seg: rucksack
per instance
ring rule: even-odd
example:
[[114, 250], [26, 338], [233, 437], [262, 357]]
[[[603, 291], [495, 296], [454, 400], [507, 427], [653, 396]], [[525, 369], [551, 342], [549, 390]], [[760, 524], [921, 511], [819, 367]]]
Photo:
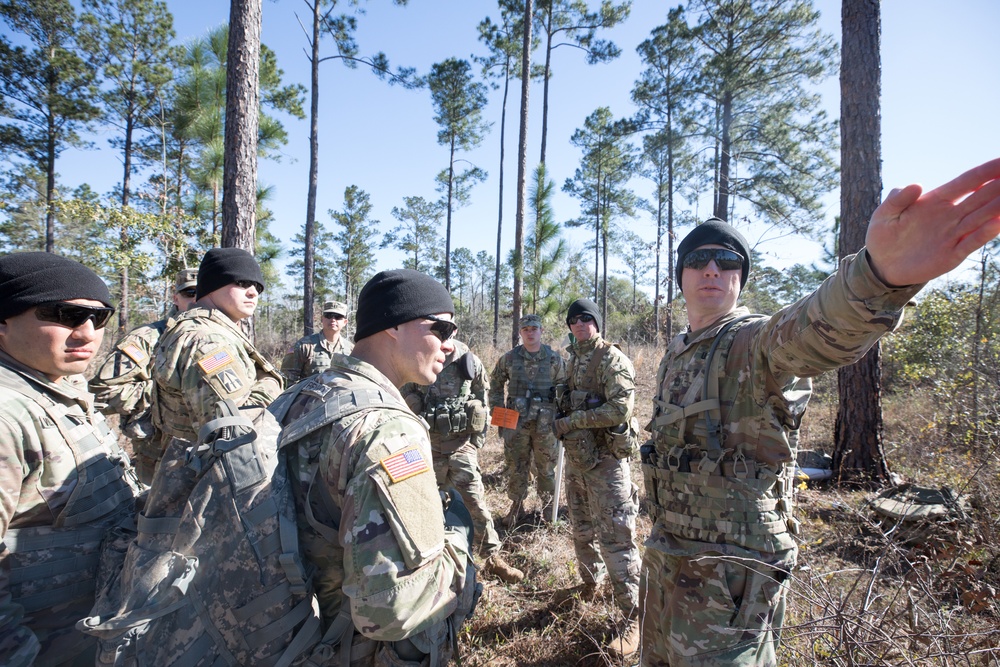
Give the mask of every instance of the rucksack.
[[[79, 630], [100, 638], [99, 665], [258, 665], [282, 667], [301, 662], [318, 647], [326, 654], [354, 631], [349, 611], [343, 608], [326, 633], [322, 634], [319, 608], [308, 571], [299, 555], [295, 502], [278, 419], [267, 409], [240, 410], [229, 400], [217, 405], [217, 418], [202, 427], [196, 447], [175, 438], [167, 448], [142, 514], [137, 521], [138, 534], [128, 546], [124, 565], [118, 577], [100, 590], [91, 616], [78, 622]], [[291, 399], [284, 396], [279, 400], [286, 411]]]

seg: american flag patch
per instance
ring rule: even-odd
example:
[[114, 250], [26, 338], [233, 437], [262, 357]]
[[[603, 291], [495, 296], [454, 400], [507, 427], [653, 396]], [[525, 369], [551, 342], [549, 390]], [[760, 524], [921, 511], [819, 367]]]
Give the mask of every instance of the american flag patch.
[[121, 348], [121, 351], [131, 359], [139, 366], [144, 366], [149, 359], [149, 357], [143, 350], [133, 343], [130, 343]]
[[228, 350], [223, 348], [201, 359], [198, 363], [199, 366], [205, 374], [210, 374], [234, 361]]
[[380, 460], [380, 462], [394, 484], [418, 474], [429, 471], [426, 458], [418, 448], [411, 448]]

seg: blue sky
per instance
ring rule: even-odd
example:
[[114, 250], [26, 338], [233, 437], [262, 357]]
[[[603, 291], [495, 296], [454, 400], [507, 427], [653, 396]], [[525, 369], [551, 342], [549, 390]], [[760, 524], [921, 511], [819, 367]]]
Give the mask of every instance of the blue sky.
[[[992, 0], [889, 0], [882, 4], [883, 182], [886, 188], [917, 182], [933, 188], [967, 168], [1000, 155], [1000, 81], [996, 53], [996, 28], [1000, 23], [1000, 4]], [[387, 86], [362, 69], [350, 70], [334, 60], [321, 66], [320, 173], [318, 218], [332, 228], [327, 210], [342, 207], [344, 189], [353, 183], [370, 194], [375, 217], [385, 232], [397, 224], [389, 212], [408, 195], [436, 199], [433, 176], [447, 164], [447, 148], [438, 145], [429, 92]], [[677, 3], [635, 0], [630, 20], [606, 34], [622, 48], [622, 56], [613, 63], [588, 67], [579, 53], [567, 48], [555, 52], [551, 85], [547, 164], [558, 190], [578, 165], [579, 153], [568, 138], [597, 106], [609, 106], [616, 117], [634, 113], [628, 94], [642, 66], [634, 49]], [[408, 7], [397, 7], [387, 0], [371, 0], [359, 21], [358, 42], [362, 53], [385, 50], [393, 65], [410, 65], [423, 73], [442, 59], [484, 53], [475, 29], [482, 17], [495, 12], [493, 3], [480, 0], [410, 0]], [[495, 125], [479, 150], [462, 156], [490, 173], [489, 180], [475, 188], [470, 205], [455, 212], [452, 246], [496, 252], [500, 92], [493, 93], [485, 117]], [[289, 118], [285, 120], [290, 140], [281, 163], [261, 161], [258, 178], [275, 190], [270, 206], [277, 218], [272, 230], [288, 245], [304, 222], [308, 167], [308, 122]], [[263, 41], [276, 52], [287, 82], [309, 83], [305, 36], [295, 14], [307, 23], [308, 10], [302, 1], [264, 2]], [[121, 179], [120, 157], [107, 146], [107, 133], [94, 136], [97, 151], [67, 151], [57, 166], [64, 183], [72, 187], [87, 180], [97, 192], [107, 192]], [[228, 2], [199, 2], [169, 1], [179, 42], [202, 36], [228, 18]], [[515, 205], [518, 86], [512, 86], [508, 112], [504, 215], [504, 257], [512, 245]], [[752, 228], [747, 234], [775, 267], [814, 260], [818, 247], [808, 242], [777, 238], [769, 230]], [[530, 91], [529, 169], [538, 162], [542, 86], [535, 84]], [[835, 0], [818, 0], [822, 29], [840, 41], [840, 3]], [[557, 220], [564, 221], [578, 215], [576, 201], [559, 192], [554, 203]], [[839, 83], [833, 77], [820, 89], [830, 113], [839, 116]], [[398, 252], [379, 251], [378, 269], [394, 268], [401, 262]], [[650, 240], [653, 236], [653, 222], [645, 215], [631, 227]], [[829, 195], [827, 217], [831, 224], [839, 206], [839, 193]], [[580, 248], [590, 236], [574, 230], [570, 242]], [[636, 182], [636, 192], [647, 195], [647, 184]]]

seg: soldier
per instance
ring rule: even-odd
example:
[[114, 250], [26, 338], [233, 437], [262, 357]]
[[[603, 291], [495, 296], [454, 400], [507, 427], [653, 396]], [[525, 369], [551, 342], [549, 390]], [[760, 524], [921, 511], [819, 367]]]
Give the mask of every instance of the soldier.
[[[289, 390], [286, 395], [298, 392], [283, 422], [299, 473], [298, 505], [300, 539], [305, 557], [316, 566], [315, 585], [326, 626], [344, 613], [354, 626], [352, 656], [363, 656], [351, 665], [436, 667], [447, 662], [447, 647], [438, 649], [471, 608], [474, 578], [470, 555], [471, 520], [458, 499], [444, 511], [433, 473], [427, 428], [408, 408], [397, 388], [408, 382], [432, 385], [454, 348], [453, 302], [444, 287], [428, 276], [412, 270], [381, 271], [366, 284], [359, 295], [354, 349], [351, 356], [335, 355], [329, 373], [320, 374]], [[369, 407], [343, 418], [325, 416], [344, 406]], [[308, 422], [319, 413], [322, 426], [314, 427]], [[304, 431], [309, 434], [297, 439], [292, 433]]]
[[[516, 429], [500, 429], [504, 442], [504, 452], [508, 482], [508, 496], [512, 503], [509, 511], [502, 521], [507, 528], [515, 526], [521, 514], [528, 490], [529, 477], [533, 464], [538, 493], [542, 506], [542, 520], [546, 519], [546, 510], [552, 502], [555, 488], [555, 471], [559, 445], [552, 432], [555, 409], [553, 402], [553, 387], [557, 379], [565, 374], [565, 363], [561, 355], [550, 347], [541, 343], [542, 329], [541, 318], [533, 313], [522, 317], [519, 322], [519, 330], [522, 343], [505, 354], [498, 360], [490, 378], [489, 404], [491, 409], [501, 407], [516, 410], [519, 415]], [[508, 396], [504, 402], [504, 387]]]
[[75, 630], [76, 621], [89, 613], [94, 601], [101, 543], [111, 527], [134, 516], [138, 484], [133, 468], [101, 414], [96, 410], [82, 374], [99, 350], [105, 326], [114, 311], [106, 284], [92, 271], [77, 262], [50, 253], [30, 252], [0, 256], [0, 540], [0, 665], [94, 665], [96, 641]]
[[293, 384], [312, 375], [325, 371], [330, 366], [332, 354], [350, 354], [353, 346], [342, 333], [348, 322], [346, 304], [335, 301], [325, 301], [323, 308], [321, 331], [299, 339], [286, 354], [282, 361], [281, 371], [288, 384]]
[[121, 414], [120, 431], [132, 440], [136, 468], [140, 479], [146, 486], [151, 483], [156, 464], [161, 457], [166, 443], [153, 425], [151, 412], [153, 388], [152, 369], [155, 346], [173, 318], [189, 309], [196, 301], [197, 269], [188, 268], [177, 272], [171, 307], [165, 318], [136, 328], [125, 335], [103, 362], [94, 378], [90, 380], [89, 388], [94, 394], [97, 407], [105, 414]]
[[435, 473], [439, 487], [443, 490], [453, 487], [459, 492], [475, 523], [476, 532], [481, 536], [480, 552], [486, 557], [482, 567], [484, 573], [493, 574], [506, 583], [517, 583], [524, 578], [523, 572], [507, 563], [500, 554], [501, 542], [485, 499], [485, 492], [478, 460], [478, 451], [484, 444], [488, 417], [486, 403], [489, 382], [482, 362], [465, 344], [455, 340], [454, 349], [447, 354], [444, 369], [430, 385], [408, 384], [401, 391], [409, 407], [430, 425], [430, 437]]
[[687, 306], [689, 328], [670, 342], [659, 369], [651, 430], [655, 438], [642, 451], [643, 471], [653, 524], [644, 555], [642, 583], [642, 666], [775, 665], [789, 583], [789, 573], [796, 561], [798, 523], [792, 515], [796, 434], [811, 391], [811, 377], [860, 359], [877, 340], [900, 324], [904, 306], [926, 282], [954, 268], [1000, 232], [1000, 158], [970, 171], [926, 194], [916, 185], [893, 191], [875, 211], [867, 229], [866, 248], [842, 260], [838, 271], [811, 295], [769, 317], [754, 317], [736, 303], [749, 274], [750, 252], [743, 235], [722, 220], [712, 219], [693, 229], [678, 246], [677, 279]]
[[635, 539], [638, 504], [637, 489], [631, 480], [629, 460], [636, 436], [629, 431], [634, 406], [635, 376], [632, 363], [617, 347], [604, 340], [600, 333], [602, 321], [598, 307], [589, 299], [579, 299], [570, 304], [566, 321], [576, 341], [567, 348], [570, 355], [565, 384], [560, 400], [561, 416], [554, 421], [554, 434], [563, 440], [566, 460], [566, 490], [575, 551], [583, 584], [580, 599], [593, 600], [606, 575], [610, 574], [615, 601], [621, 613], [606, 647], [615, 654], [628, 655], [637, 650], [639, 642], [638, 618], [640, 559]]
[[253, 315], [260, 294], [264, 288], [260, 267], [249, 252], [236, 248], [213, 248], [206, 253], [199, 268], [197, 282], [197, 302], [193, 308], [178, 316], [173, 325], [165, 331], [156, 350], [153, 373], [156, 386], [153, 412], [154, 424], [168, 436], [195, 442], [200, 428], [214, 416], [216, 402], [230, 398], [238, 406], [266, 406], [282, 391], [281, 375], [258, 351], [239, 327], [239, 322]]

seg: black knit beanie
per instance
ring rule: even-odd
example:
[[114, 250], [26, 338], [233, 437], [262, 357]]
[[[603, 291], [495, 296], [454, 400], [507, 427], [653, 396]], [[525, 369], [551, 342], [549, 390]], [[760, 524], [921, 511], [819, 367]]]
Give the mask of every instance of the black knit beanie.
[[741, 273], [741, 289], [746, 285], [750, 268], [750, 252], [749, 245], [743, 235], [734, 227], [720, 219], [713, 217], [693, 229], [679, 244], [677, 250], [677, 256], [676, 275], [678, 288], [682, 287], [682, 277], [684, 258], [690, 252], [704, 245], [714, 244], [719, 245], [738, 253], [744, 257]]
[[569, 306], [566, 322], [569, 327], [569, 319], [577, 315], [588, 314], [594, 318], [597, 329], [600, 333], [602, 329], [603, 324], [599, 308], [596, 303], [588, 299], [578, 299]]
[[196, 298], [200, 299], [216, 290], [240, 281], [251, 281], [256, 283], [258, 293], [264, 293], [264, 279], [260, 266], [250, 253], [240, 248], [228, 248], [212, 248], [205, 254], [198, 271]]
[[454, 314], [454, 305], [448, 292], [438, 281], [423, 273], [408, 269], [382, 271], [368, 281], [359, 294], [355, 318], [356, 330], [354, 337], [355, 342], [379, 332], [426, 315], [444, 313]]
[[0, 321], [20, 314], [37, 305], [48, 302], [81, 299], [96, 300], [112, 308], [112, 299], [107, 286], [95, 272], [79, 262], [47, 252], [21, 252], [0, 256]]

